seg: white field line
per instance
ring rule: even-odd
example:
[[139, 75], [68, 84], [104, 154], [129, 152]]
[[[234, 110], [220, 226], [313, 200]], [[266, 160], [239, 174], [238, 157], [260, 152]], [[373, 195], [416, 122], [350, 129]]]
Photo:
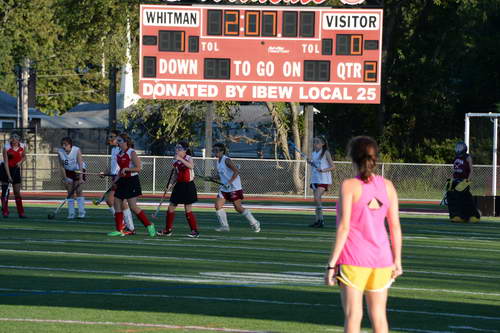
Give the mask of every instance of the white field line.
[[485, 332], [493, 332], [491, 333], [499, 332], [498, 330], [482, 329], [469, 326], [449, 326], [449, 328], [456, 329], [464, 330], [470, 332], [468, 331]]
[[222, 328], [218, 328], [199, 326], [182, 326], [178, 325], [156, 324], [143, 323], [123, 322], [100, 322], [90, 321], [68, 320], [44, 319], [18, 318], [0, 318], [0, 321], [4, 321], [46, 323], [70, 324], [85, 325], [100, 325], [117, 326], [140, 327], [163, 328], [168, 329], [197, 330], [208, 331], [227, 332], [250, 333], [265, 333], [265, 331], [244, 330], [240, 329]]
[[[272, 300], [260, 299], [239, 298], [219, 297], [189, 296], [152, 294], [134, 294], [118, 292], [106, 293], [108, 292], [89, 292], [69, 291], [66, 293], [73, 295], [98, 295], [136, 297], [152, 297], [157, 298], [180, 299], [211, 301], [232, 302], [242, 302], [263, 304], [304, 306], [309, 307], [326, 307], [341, 308], [340, 304], [309, 303], [305, 302], [292, 302]], [[443, 317], [482, 320], [500, 321], [500, 317], [496, 316], [492, 316], [474, 315], [454, 313], [407, 310], [387, 308], [387, 312], [391, 312], [404, 313], [436, 317]]]
[[[138, 272], [133, 272], [93, 270], [41, 267], [0, 265], [0, 268], [16, 270], [28, 270], [58, 272], [64, 272], [113, 275], [119, 275], [127, 278], [188, 283], [215, 283], [243, 285], [278, 284], [282, 285], [297, 284], [315, 286], [322, 286], [323, 280], [322, 273], [296, 272], [271, 273], [249, 272], [201, 272], [197, 275], [157, 274]], [[500, 293], [484, 292], [476, 292], [460, 290], [444, 289], [412, 288], [400, 287], [391, 287], [396, 290], [422, 292], [427, 294], [430, 293], [440, 293], [463, 294], [475, 296], [483, 296], [500, 297]], [[457, 276], [463, 276], [458, 273]]]
[[[198, 239], [195, 245], [193, 242], [192, 244], [180, 243], [182, 241], [178, 239], [170, 239], [167, 241], [156, 239], [151, 243], [149, 238], [144, 238], [148, 241], [115, 240], [95, 241], [68, 239], [66, 240], [46, 239], [16, 238], [17, 240], [23, 240], [28, 243], [58, 243], [56, 244], [73, 243], [104, 244], [139, 245], [143, 245], [163, 247], [187, 247], [223, 249], [235, 249], [254, 250], [276, 252], [301, 253], [324, 254], [328, 254], [330, 251], [322, 250], [300, 250], [277, 248], [266, 248], [223, 245], [214, 245], [200, 244]], [[497, 261], [491, 261], [479, 259], [470, 259], [457, 257], [452, 260], [455, 262], [470, 262], [481, 263], [489, 265], [496, 265]], [[492, 250], [479, 248], [462, 248], [441, 246], [443, 247], [433, 247], [433, 248], [470, 251], [481, 252], [479, 251], [492, 252], [490, 251], [497, 252]], [[425, 259], [429, 256], [404, 256], [404, 259]], [[406, 245], [405, 248], [412, 247], [412, 245]], [[414, 247], [421, 247], [425, 248], [427, 247], [424, 245]], [[220, 240], [211, 240], [215, 242]], [[436, 257], [432, 256], [432, 260]]]
[[[244, 206], [253, 210], [261, 210], [294, 211], [303, 211], [307, 212], [315, 210], [315, 206], [311, 205], [275, 204], [263, 205], [247, 203]], [[419, 210], [418, 209], [410, 210], [400, 209], [400, 213], [407, 215], [426, 215], [445, 216], [449, 215], [448, 212], [441, 212], [435, 211], [433, 212], [425, 211], [425, 209]], [[22, 200], [27, 203], [42, 204], [60, 204], [63, 200], [55, 200], [51, 199], [47, 200], [31, 199], [29, 200]], [[207, 202], [198, 202], [193, 204], [193, 207], [209, 209], [213, 208], [213, 203]], [[152, 206], [156, 207], [159, 202], [139, 201], [139, 206], [151, 207]], [[332, 213], [336, 212], [336, 206], [323, 206], [323, 212]], [[84, 202], [87, 206], [95, 208], [92, 201], [88, 200]], [[232, 210], [233, 206], [230, 204], [225, 204], [224, 209]]]
[[426, 333], [455, 333], [457, 332], [449, 331], [441, 331], [429, 330], [415, 329], [411, 328], [407, 328], [391, 327], [391, 329], [401, 331], [407, 332]]

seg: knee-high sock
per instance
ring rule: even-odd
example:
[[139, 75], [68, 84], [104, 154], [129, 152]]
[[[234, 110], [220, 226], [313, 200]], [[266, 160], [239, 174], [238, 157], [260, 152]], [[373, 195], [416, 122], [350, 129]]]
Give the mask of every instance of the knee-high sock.
[[249, 209], [245, 209], [242, 214], [249, 222], [251, 225], [255, 225], [255, 224], [259, 223], [254, 217]]
[[115, 211], [114, 207], [109, 207], [109, 209], [113, 216], [114, 216], [115, 212]]
[[144, 212], [144, 211], [141, 210], [140, 213], [136, 214], [136, 215], [138, 218], [142, 223], [145, 227], [147, 227], [152, 224], [149, 220]]
[[123, 212], [115, 212], [115, 226], [117, 231], [121, 231], [123, 230], [125, 226], [124, 225]]
[[3, 184], [1, 185], [2, 191], [1, 203], [2, 205], [2, 211], [3, 215], [8, 215], [9, 213], [8, 205], [9, 189], [9, 184]]
[[79, 214], [84, 214], [85, 212], [85, 198], [82, 196], [78, 197], [77, 198], [77, 202]]
[[191, 229], [192, 230], [197, 231], [197, 223], [196, 218], [193, 212], [192, 211], [190, 212], [186, 212], [186, 218], [189, 225]]
[[227, 215], [226, 211], [223, 209], [219, 209], [221, 210], [216, 210], [216, 215], [221, 226], [229, 228], [228, 222]]
[[316, 216], [316, 220], [323, 220], [322, 206], [318, 206], [320, 207], [316, 207], [315, 212]]
[[166, 229], [167, 231], [172, 229], [173, 227], [174, 220], [175, 216], [175, 211], [173, 212], [167, 211], [166, 222]]
[[25, 213], [23, 205], [22, 198], [21, 196], [16, 196], [15, 199], [16, 206], [18, 213], [19, 216], [24, 216], [25, 214]]
[[128, 207], [127, 209], [123, 211], [124, 215], [124, 219], [126, 227], [130, 230], [134, 230], [135, 228], [133, 221], [133, 217], [132, 216], [131, 211]]
[[75, 213], [74, 199], [69, 199], [67, 200], [68, 206], [68, 215], [74, 215]]

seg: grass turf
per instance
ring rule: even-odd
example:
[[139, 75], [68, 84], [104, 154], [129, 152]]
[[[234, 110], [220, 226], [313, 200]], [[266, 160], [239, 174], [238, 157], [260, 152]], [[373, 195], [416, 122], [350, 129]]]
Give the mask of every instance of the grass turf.
[[[145, 228], [135, 219], [138, 235], [124, 238], [109, 238], [105, 234], [113, 229], [113, 222], [107, 210], [88, 207], [86, 220], [64, 220], [65, 209], [56, 220], [47, 221], [47, 215], [55, 206], [34, 205], [26, 209], [30, 219], [21, 220], [14, 217], [0, 220], [0, 332], [200, 332], [208, 330], [242, 332], [329, 332], [342, 331], [343, 316], [338, 289], [322, 286], [322, 275], [334, 235], [334, 215], [327, 214], [327, 227], [323, 229], [306, 228], [312, 219], [312, 212], [254, 211], [254, 215], [262, 222], [262, 232], [257, 234], [251, 232], [245, 219], [228, 209], [231, 233], [214, 232], [216, 218], [212, 209], [196, 209], [201, 235], [199, 239], [187, 238], [188, 228], [182, 210], [177, 211], [174, 236], [165, 238], [148, 238]], [[500, 274], [500, 228], [497, 220], [485, 218], [480, 224], [452, 224], [441, 216], [402, 216], [404, 239], [404, 273], [391, 290], [388, 305], [388, 314], [392, 332], [499, 332]], [[155, 221], [158, 227], [164, 227], [164, 218]], [[363, 324], [365, 330], [369, 328], [369, 321], [365, 318]]]

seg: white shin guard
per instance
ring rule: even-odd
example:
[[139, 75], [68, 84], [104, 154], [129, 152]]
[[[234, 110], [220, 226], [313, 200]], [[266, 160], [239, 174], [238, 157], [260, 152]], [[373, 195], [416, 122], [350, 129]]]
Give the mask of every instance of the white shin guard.
[[249, 222], [251, 225], [255, 225], [259, 223], [254, 217], [249, 209], [245, 209], [242, 214]]
[[135, 230], [135, 228], [131, 211], [129, 208], [123, 211], [124, 217], [124, 221], [127, 228], [132, 231], [133, 230]]
[[221, 210], [216, 210], [216, 215], [221, 226], [227, 228], [229, 228], [228, 222], [227, 215], [226, 211], [223, 209], [219, 209]]
[[85, 212], [85, 199], [82, 195], [82, 197], [77, 197], [77, 199], [78, 209], [80, 214]]
[[322, 209], [324, 208], [320, 207], [316, 207], [315, 212], [316, 216], [316, 220], [323, 220], [323, 214]]
[[75, 214], [75, 210], [74, 199], [69, 199], [67, 200], [68, 208], [68, 216], [73, 216], [73, 218]]

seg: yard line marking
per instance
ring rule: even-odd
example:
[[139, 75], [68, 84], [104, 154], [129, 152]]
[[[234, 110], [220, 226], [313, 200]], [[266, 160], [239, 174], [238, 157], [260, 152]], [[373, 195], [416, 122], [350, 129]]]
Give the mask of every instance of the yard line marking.
[[185, 329], [200, 330], [209, 331], [226, 332], [249, 333], [269, 333], [266, 331], [259, 331], [238, 329], [224, 328], [218, 328], [199, 326], [190, 326], [192, 325], [184, 326], [178, 325], [156, 324], [141, 323], [127, 322], [108, 322], [110, 321], [102, 322], [89, 321], [69, 320], [38, 319], [26, 318], [0, 318], [0, 321], [28, 322], [45, 323], [58, 323], [67, 324], [90, 325], [100, 325], [121, 326], [144, 327], [164, 328], [169, 329], [180, 329], [187, 330]]
[[[31, 270], [71, 272], [82, 273], [103, 274], [120, 275], [127, 278], [141, 279], [163, 281], [171, 281], [185, 283], [231, 283], [237, 285], [261, 285], [265, 284], [274, 285], [278, 284], [283, 285], [291, 285], [291, 283], [303, 285], [316, 286], [322, 286], [323, 280], [319, 273], [315, 276], [310, 276], [315, 273], [292, 275], [287, 272], [279, 273], [239, 272], [201, 272], [197, 275], [153, 274], [155, 273], [133, 272], [92, 270], [60, 268], [22, 266], [12, 266], [0, 265], [0, 268], [9, 269]], [[412, 291], [428, 293], [440, 293], [463, 294], [477, 296], [485, 296], [500, 297], [500, 293], [464, 291], [466, 290], [440, 289], [418, 288], [398, 287], [392, 286], [392, 290]]]
[[[107, 293], [101, 292], [87, 292], [69, 291], [68, 294], [77, 295], [103, 295], [135, 297], [148, 297], [196, 300], [230, 302], [242, 302], [281, 305], [294, 305], [312, 307], [310, 306], [319, 307], [328, 307], [341, 308], [341, 304], [310, 303], [304, 302], [293, 302], [272, 300], [260, 299], [236, 298], [220, 297], [189, 296], [173, 295], [149, 294], [135, 294], [116, 292]], [[396, 309], [388, 308], [387, 311], [392, 312], [406, 313], [436, 317], [446, 317], [468, 319], [476, 319], [496, 321], [500, 321], [500, 317], [487, 316], [481, 315], [474, 315], [454, 313], [421, 311]]]
[[449, 328], [456, 329], [463, 329], [469, 331], [489, 332], [494, 332], [492, 333], [499, 332], [498, 330], [482, 329], [469, 326], [448, 326]]
[[415, 329], [411, 328], [407, 328], [391, 327], [393, 330], [397, 330], [409, 332], [426, 333], [455, 333], [457, 332], [449, 331], [441, 331], [429, 330]]

